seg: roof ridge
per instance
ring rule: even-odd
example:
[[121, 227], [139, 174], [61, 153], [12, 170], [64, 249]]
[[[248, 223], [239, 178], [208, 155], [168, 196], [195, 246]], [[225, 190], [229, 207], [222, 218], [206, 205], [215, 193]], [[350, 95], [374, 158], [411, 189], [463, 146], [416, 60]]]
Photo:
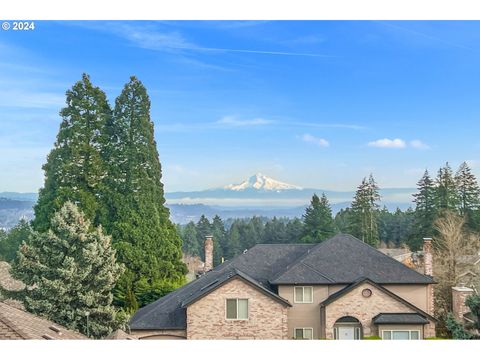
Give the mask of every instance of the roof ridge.
[[315, 250], [326, 242], [330, 240], [331, 239], [327, 239], [327, 240], [321, 242], [317, 244], [307, 244], [309, 245], [313, 245], [311, 249], [310, 249], [300, 256], [284, 270], [274, 275], [274, 278], [270, 282], [274, 282], [288, 271], [302, 262], [304, 258], [308, 256], [311, 252]]

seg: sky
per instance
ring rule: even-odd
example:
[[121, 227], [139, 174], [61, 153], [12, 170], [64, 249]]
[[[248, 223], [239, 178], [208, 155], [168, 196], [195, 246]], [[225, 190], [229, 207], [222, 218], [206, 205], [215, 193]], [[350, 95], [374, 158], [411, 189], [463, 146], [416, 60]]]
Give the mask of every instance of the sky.
[[151, 112], [166, 191], [187, 191], [209, 189], [240, 182], [258, 171], [278, 180], [304, 187], [334, 190], [352, 190], [372, 172], [381, 187], [413, 187], [427, 168], [433, 175], [447, 160], [455, 170], [461, 162], [468, 161], [477, 176], [480, 172], [480, 22], [398, 21], [112, 21], [38, 21], [33, 31], [0, 30], [0, 191], [35, 192], [44, 184], [42, 167], [53, 144], [61, 121], [59, 111], [65, 104], [65, 92], [86, 72], [94, 84], [105, 91], [112, 105], [131, 75], [135, 75], [145, 84], [151, 99]]

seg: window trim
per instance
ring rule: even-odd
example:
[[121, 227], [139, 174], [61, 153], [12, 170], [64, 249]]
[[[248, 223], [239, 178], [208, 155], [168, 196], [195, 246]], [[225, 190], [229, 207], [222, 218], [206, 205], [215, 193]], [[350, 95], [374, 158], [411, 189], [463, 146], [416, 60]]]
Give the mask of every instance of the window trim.
[[[313, 286], [294, 286], [294, 303], [305, 304], [309, 304], [313, 303], [314, 294], [313, 290]], [[296, 294], [296, 289], [298, 288], [302, 288], [302, 291], [303, 299], [305, 299], [305, 288], [310, 288], [311, 290], [311, 301], [297, 301]]]
[[[249, 319], [249, 299], [247, 298], [226, 298], [225, 301], [225, 320], [230, 321], [248, 321]], [[228, 318], [227, 309], [227, 304], [228, 300], [235, 300], [236, 302], [237, 318]], [[245, 318], [238, 318], [239, 310], [238, 312], [239, 301], [237, 300], [246, 300], [247, 304], [247, 317]]]
[[[295, 327], [293, 331], [293, 338], [297, 340], [313, 340], [313, 328], [311, 327]], [[311, 338], [305, 338], [304, 336], [305, 330], [311, 330], [311, 334], [312, 334]], [[300, 339], [296, 337], [296, 331], [298, 330], [302, 330], [302, 338]]]
[[[393, 332], [408, 332], [409, 334], [409, 339], [407, 340], [421, 340], [421, 332], [420, 330], [402, 329], [390, 329], [388, 330], [382, 330], [382, 337], [381, 335], [382, 340], [396, 340], [394, 339], [393, 338]], [[384, 339], [384, 334], [385, 332], [389, 332], [391, 333], [390, 337], [391, 335], [390, 339]], [[411, 337], [412, 332], [414, 332], [418, 333], [418, 339], [412, 339], [412, 335]]]

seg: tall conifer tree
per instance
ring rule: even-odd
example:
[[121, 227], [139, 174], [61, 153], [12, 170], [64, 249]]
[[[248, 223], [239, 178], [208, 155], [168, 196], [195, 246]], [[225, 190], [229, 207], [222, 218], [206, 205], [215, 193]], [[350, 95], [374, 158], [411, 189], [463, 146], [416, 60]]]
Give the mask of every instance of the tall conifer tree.
[[457, 211], [460, 204], [457, 188], [457, 184], [454, 177], [452, 170], [448, 162], [447, 162], [444, 167], [440, 168], [438, 172], [437, 176], [435, 180], [435, 192], [436, 206], [439, 212], [438, 216], [443, 212], [448, 210], [451, 211]]
[[[181, 240], [174, 225], [169, 218], [169, 210], [165, 206], [164, 189], [161, 180], [161, 166], [154, 136], [154, 127], [150, 117], [150, 101], [145, 86], [136, 78], [132, 76], [116, 100], [113, 116], [107, 125], [108, 138], [105, 159], [109, 166], [109, 175], [104, 182], [105, 189], [104, 203], [107, 210], [102, 220], [106, 230], [112, 235], [119, 260], [125, 264], [127, 269], [120, 286], [125, 289], [124, 296], [131, 290], [140, 298], [146, 299], [151, 297], [147, 292], [154, 294], [162, 293], [161, 287], [171, 288], [173, 284], [183, 284], [186, 268], [181, 259]], [[140, 306], [146, 305], [140, 302]]]
[[480, 189], [477, 180], [475, 176], [466, 162], [463, 162], [456, 173], [455, 180], [458, 194], [459, 206], [459, 213], [466, 218], [466, 225], [473, 230], [479, 230], [478, 212], [480, 203]]
[[55, 212], [68, 200], [78, 205], [85, 215], [95, 226], [99, 223], [98, 218], [102, 211], [102, 207], [99, 199], [102, 192], [102, 181], [108, 173], [103, 158], [105, 147], [105, 127], [112, 114], [105, 94], [100, 88], [93, 86], [88, 75], [83, 73], [82, 79], [75, 84], [66, 94], [66, 107], [62, 109], [60, 113], [62, 120], [54, 147], [49, 154], [46, 163], [43, 167], [45, 174], [45, 185], [40, 191], [38, 201], [35, 207], [35, 218], [33, 222], [34, 228], [39, 231], [46, 231], [50, 225], [50, 220]]
[[368, 179], [364, 178], [357, 189], [352, 205], [351, 221], [352, 221], [351, 227], [353, 235], [365, 242], [373, 246], [378, 246], [379, 242], [379, 237], [377, 221], [379, 207], [378, 202], [380, 200], [379, 189], [372, 175]]
[[424, 237], [432, 237], [434, 230], [433, 225], [438, 213], [438, 209], [436, 199], [436, 193], [435, 184], [426, 169], [424, 174], [417, 184], [418, 192], [413, 195], [415, 204], [414, 220], [414, 224], [412, 228], [412, 232], [409, 237], [408, 244], [411, 249], [415, 251], [420, 249], [422, 245]]
[[311, 243], [318, 243], [327, 239], [335, 234], [335, 224], [332, 215], [331, 207], [325, 194], [322, 194], [320, 199], [315, 193], [312, 197], [310, 206], [306, 208], [305, 213], [303, 216], [303, 223], [304, 221], [302, 242]]

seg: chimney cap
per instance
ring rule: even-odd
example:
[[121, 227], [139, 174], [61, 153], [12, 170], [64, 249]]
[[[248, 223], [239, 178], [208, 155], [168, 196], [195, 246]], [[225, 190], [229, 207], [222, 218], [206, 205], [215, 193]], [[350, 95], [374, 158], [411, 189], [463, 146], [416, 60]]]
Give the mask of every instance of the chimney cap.
[[434, 240], [430, 237], [425, 237], [424, 236], [423, 241], [431, 241]]
[[213, 239], [213, 235], [206, 235], [205, 238], [208, 239]]

